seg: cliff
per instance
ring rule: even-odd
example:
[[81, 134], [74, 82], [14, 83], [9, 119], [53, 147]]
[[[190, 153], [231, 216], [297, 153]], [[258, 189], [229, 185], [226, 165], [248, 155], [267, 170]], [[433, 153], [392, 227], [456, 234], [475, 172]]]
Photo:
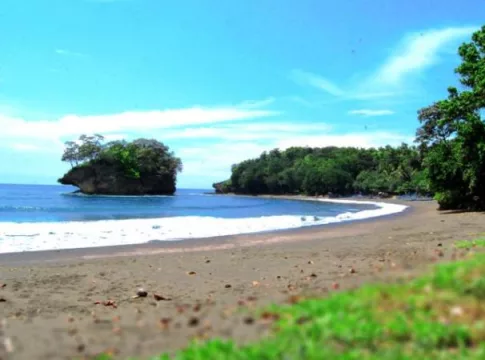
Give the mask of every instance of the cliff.
[[65, 151], [63, 155], [63, 161], [69, 162], [73, 167], [62, 177], [58, 180], [59, 184], [76, 186], [83, 194], [122, 195], [173, 195], [176, 190], [176, 183], [177, 173], [182, 171], [182, 164], [179, 158], [176, 158], [166, 145], [155, 140], [138, 139], [131, 142], [117, 141], [106, 144], [100, 143], [104, 138], [100, 135], [90, 136], [82, 135], [78, 142], [67, 142]]
[[176, 192], [175, 180], [168, 175], [158, 174], [141, 173], [139, 178], [134, 178], [126, 175], [124, 169], [112, 164], [96, 163], [74, 167], [57, 181], [64, 185], [72, 185], [78, 187], [82, 193], [87, 194], [112, 195], [172, 195]]
[[215, 190], [216, 194], [226, 194], [234, 192], [231, 186], [230, 180], [226, 180], [221, 182], [215, 183], [212, 185]]

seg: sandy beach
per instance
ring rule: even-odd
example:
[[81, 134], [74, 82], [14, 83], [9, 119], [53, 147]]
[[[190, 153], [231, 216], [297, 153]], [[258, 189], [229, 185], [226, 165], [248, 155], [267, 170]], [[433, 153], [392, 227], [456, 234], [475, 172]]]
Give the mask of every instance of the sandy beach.
[[[268, 233], [174, 242], [153, 242], [149, 244], [117, 247], [32, 252], [0, 255], [0, 314], [7, 322], [4, 332], [12, 341], [11, 359], [61, 359], [91, 356], [106, 350], [123, 358], [135, 355], [144, 357], [185, 347], [191, 339], [233, 338], [242, 344], [267, 334], [268, 324], [251, 317], [251, 309], [268, 303], [293, 301], [298, 296], [313, 296], [355, 287], [365, 283], [410, 276], [425, 270], [427, 265], [461, 255], [451, 248], [454, 241], [474, 238], [485, 232], [485, 217], [484, 213], [438, 212], [436, 202], [407, 202], [392, 200], [391, 202], [411, 206], [404, 213], [370, 220]], [[148, 292], [146, 297], [133, 298], [140, 286]]]

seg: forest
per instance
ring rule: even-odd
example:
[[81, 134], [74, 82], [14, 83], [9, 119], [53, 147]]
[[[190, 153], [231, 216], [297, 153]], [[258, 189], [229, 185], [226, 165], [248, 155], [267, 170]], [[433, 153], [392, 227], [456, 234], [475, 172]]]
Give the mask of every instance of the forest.
[[221, 192], [231, 192], [245, 194], [265, 194], [348, 195], [359, 193], [368, 194], [376, 194], [380, 193], [395, 194], [414, 193], [425, 194], [429, 192], [429, 185], [422, 167], [422, 161], [421, 154], [417, 148], [403, 144], [399, 147], [393, 147], [389, 146], [377, 149], [366, 149], [333, 147], [317, 148], [293, 147], [283, 151], [275, 149], [267, 153], [263, 153], [259, 158], [248, 160], [233, 166], [231, 178], [225, 182], [213, 185], [220, 188]]
[[295, 147], [284, 150], [275, 149], [264, 153], [255, 159], [250, 159], [232, 166], [230, 179], [213, 185], [217, 192], [258, 195], [265, 194], [344, 195], [386, 193], [390, 195], [414, 193], [434, 195], [441, 209], [485, 209], [485, 26], [472, 35], [471, 41], [462, 44], [457, 51], [462, 61], [455, 71], [458, 76], [459, 87], [451, 86], [447, 89], [448, 97], [419, 110], [417, 115], [420, 125], [416, 133], [415, 143], [411, 145], [403, 144], [398, 147], [389, 146], [371, 149], [329, 147], [317, 148]]

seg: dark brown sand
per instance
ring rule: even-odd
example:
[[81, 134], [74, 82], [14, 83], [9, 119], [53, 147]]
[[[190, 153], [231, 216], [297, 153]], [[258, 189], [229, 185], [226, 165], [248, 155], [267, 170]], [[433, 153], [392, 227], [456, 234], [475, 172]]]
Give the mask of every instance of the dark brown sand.
[[[257, 339], [266, 333], [269, 325], [254, 319], [241, 309], [256, 307], [273, 302], [279, 303], [289, 301], [294, 295], [320, 295], [372, 282], [413, 275], [431, 263], [453, 257], [452, 243], [457, 240], [474, 238], [485, 231], [485, 215], [481, 213], [438, 213], [435, 202], [410, 202], [411, 209], [402, 215], [386, 217], [375, 220], [273, 233], [167, 243], [153, 243], [142, 246], [134, 246], [0, 255], [0, 315], [7, 320], [2, 341], [10, 337], [13, 347], [9, 359], [57, 359], [89, 356], [107, 350], [123, 358], [134, 355], [143, 357], [184, 347], [193, 338], [231, 337], [240, 343]], [[148, 292], [148, 297], [132, 298], [140, 286]], [[116, 307], [103, 305], [106, 300], [114, 300]], [[157, 301], [153, 298], [155, 293], [166, 299]], [[0, 357], [4, 346], [0, 342]]]

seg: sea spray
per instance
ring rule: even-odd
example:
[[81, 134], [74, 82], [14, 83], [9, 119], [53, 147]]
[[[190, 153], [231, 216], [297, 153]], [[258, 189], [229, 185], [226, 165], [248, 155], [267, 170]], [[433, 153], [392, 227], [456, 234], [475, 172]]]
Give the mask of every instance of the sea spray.
[[353, 212], [345, 212], [335, 216], [291, 215], [253, 217], [232, 219], [204, 216], [183, 216], [148, 219], [106, 220], [83, 222], [74, 222], [15, 223], [9, 222], [0, 223], [0, 253], [61, 249], [140, 244], [155, 240], [164, 241], [214, 237], [241, 234], [246, 234], [289, 229], [367, 219], [402, 212], [408, 206], [396, 204], [362, 201], [342, 200], [312, 199], [312, 201], [321, 201], [333, 203], [362, 204], [374, 205], [378, 208]]

